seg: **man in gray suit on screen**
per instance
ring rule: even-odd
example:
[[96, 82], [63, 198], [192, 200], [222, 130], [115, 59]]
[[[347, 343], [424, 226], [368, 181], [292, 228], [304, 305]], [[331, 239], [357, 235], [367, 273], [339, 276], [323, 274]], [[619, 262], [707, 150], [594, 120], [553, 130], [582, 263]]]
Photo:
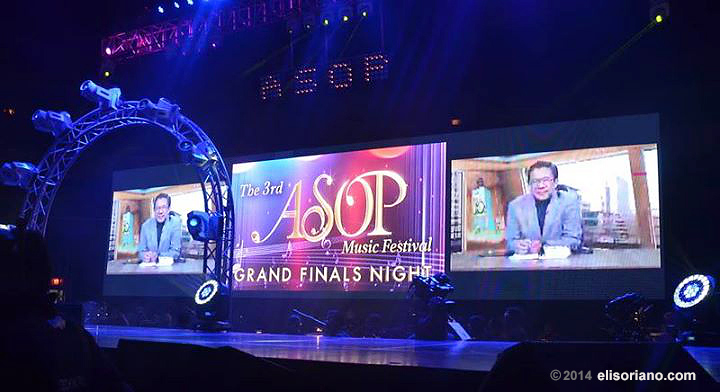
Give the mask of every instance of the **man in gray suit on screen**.
[[528, 169], [528, 180], [530, 188], [530, 193], [517, 197], [508, 204], [506, 233], [507, 249], [518, 254], [539, 253], [543, 245], [556, 246], [564, 246], [574, 250], [581, 246], [582, 234], [580, 201], [576, 192], [566, 187], [558, 188], [558, 168], [550, 162], [538, 161]]
[[142, 262], [157, 262], [159, 257], [171, 257], [175, 260], [179, 257], [181, 244], [181, 226], [180, 217], [170, 213], [170, 196], [164, 193], [160, 193], [153, 200], [154, 217], [148, 219], [142, 224], [138, 249], [140, 256]]

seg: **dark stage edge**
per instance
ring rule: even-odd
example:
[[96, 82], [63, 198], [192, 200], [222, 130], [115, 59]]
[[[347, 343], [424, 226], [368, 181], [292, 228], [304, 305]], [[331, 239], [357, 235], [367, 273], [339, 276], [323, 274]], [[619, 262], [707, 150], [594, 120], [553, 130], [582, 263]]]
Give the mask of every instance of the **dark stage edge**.
[[[402, 366], [480, 372], [485, 373], [490, 371], [496, 361], [498, 353], [518, 343], [514, 342], [482, 341], [425, 341], [405, 339], [359, 338], [327, 337], [323, 336], [241, 333], [236, 332], [218, 333], [209, 333], [190, 330], [137, 327], [125, 327], [101, 325], [86, 325], [86, 330], [93, 335], [102, 348], [116, 348], [120, 339], [159, 342], [194, 344], [209, 347], [217, 347], [228, 346], [264, 359], [324, 362], [359, 365]], [[720, 382], [720, 348], [712, 347], [684, 347], [688, 352], [716, 381]]]
[[210, 347], [229, 346], [261, 358], [343, 363], [347, 364], [404, 366], [487, 372], [491, 369], [499, 353], [517, 343], [513, 342], [475, 341], [423, 341], [406, 339], [358, 338], [328, 337], [324, 336], [240, 333], [236, 332], [218, 333], [197, 332], [192, 330], [96, 325], [86, 325], [85, 329], [94, 336], [102, 348], [116, 348], [120, 339], [173, 343], [195, 344]]

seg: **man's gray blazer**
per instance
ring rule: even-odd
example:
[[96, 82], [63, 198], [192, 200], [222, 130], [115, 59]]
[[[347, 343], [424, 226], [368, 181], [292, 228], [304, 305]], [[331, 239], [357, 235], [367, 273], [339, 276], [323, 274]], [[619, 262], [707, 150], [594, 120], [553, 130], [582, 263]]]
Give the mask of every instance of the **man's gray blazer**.
[[581, 245], [582, 235], [582, 221], [579, 196], [573, 191], [554, 191], [547, 208], [542, 235], [540, 231], [535, 200], [532, 194], [525, 194], [514, 199], [508, 204], [506, 236], [508, 250], [516, 251], [514, 241], [521, 239], [539, 240], [544, 244], [555, 246], [566, 246], [572, 249], [576, 249]]
[[181, 240], [181, 221], [180, 217], [169, 213], [162, 229], [159, 245], [157, 239], [157, 222], [154, 217], [147, 219], [141, 226], [140, 238], [138, 248], [139, 252], [153, 251], [158, 253], [158, 256], [172, 257], [176, 259], [180, 256]]

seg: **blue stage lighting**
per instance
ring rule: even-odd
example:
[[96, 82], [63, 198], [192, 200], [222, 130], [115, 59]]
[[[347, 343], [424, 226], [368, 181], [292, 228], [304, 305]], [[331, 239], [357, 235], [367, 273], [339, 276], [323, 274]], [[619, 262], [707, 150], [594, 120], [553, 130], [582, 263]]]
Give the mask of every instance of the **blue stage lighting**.
[[39, 172], [37, 168], [33, 164], [22, 162], [8, 162], [4, 164], [0, 170], [0, 182], [6, 186], [15, 186], [23, 188], [28, 188], [31, 183]]
[[353, 9], [350, 7], [341, 7], [338, 13], [340, 20], [345, 23], [349, 21], [351, 16], [353, 13]]
[[174, 125], [178, 118], [180, 109], [179, 105], [173, 104], [165, 98], [159, 98], [158, 102], [154, 103], [148, 99], [142, 99], [138, 107], [138, 110], [145, 115], [161, 123], [168, 125]]
[[227, 321], [229, 313], [229, 288], [221, 283], [213, 277], [209, 277], [205, 282], [200, 285], [196, 292], [194, 299], [195, 301], [196, 315], [200, 322], [196, 328], [200, 330], [215, 331], [224, 331], [229, 330], [230, 325]]
[[51, 111], [37, 110], [33, 115], [31, 119], [36, 130], [49, 133], [56, 137], [60, 136], [73, 126], [70, 115], [66, 112], [55, 112]]
[[87, 80], [81, 84], [80, 90], [83, 97], [89, 100], [97, 103], [102, 107], [109, 107], [116, 110], [118, 105], [120, 104], [121, 90], [118, 88], [107, 89], [97, 85], [93, 81]]
[[158, 6], [157, 9], [157, 11], [161, 14], [165, 13], [164, 12], [164, 8], [162, 6]]
[[218, 293], [219, 285], [218, 281], [214, 279], [209, 279], [200, 286], [196, 292], [195, 297], [195, 301], [197, 305], [203, 305], [209, 303], [214, 297]]
[[218, 240], [221, 236], [221, 231], [223, 226], [221, 218], [215, 214], [209, 214], [203, 211], [192, 211], [187, 214], [188, 231], [193, 240], [205, 242]]
[[179, 9], [180, 7], [179, 3], [178, 2], [174, 2], [174, 4], [173, 4], [176, 9]]
[[370, 13], [372, 10], [372, 6], [371, 2], [367, 1], [359, 1], [356, 7], [356, 12], [364, 18], [368, 17]]
[[199, 225], [200, 223], [199, 219], [195, 218], [193, 218], [188, 220], [188, 226], [193, 227], [195, 227]]
[[707, 298], [712, 296], [715, 286], [714, 278], [708, 275], [696, 274], [687, 277], [679, 283], [674, 292], [674, 296], [673, 297], [675, 306], [682, 309], [687, 309], [697, 305]]
[[207, 167], [209, 165], [217, 165], [218, 157], [216, 152], [204, 142], [198, 143], [197, 145], [193, 145], [189, 140], [182, 140], [177, 146], [182, 162], [187, 165], [192, 165], [201, 168]]
[[187, 0], [187, 4], [191, 6], [195, 3], [194, 2], [193, 0]]

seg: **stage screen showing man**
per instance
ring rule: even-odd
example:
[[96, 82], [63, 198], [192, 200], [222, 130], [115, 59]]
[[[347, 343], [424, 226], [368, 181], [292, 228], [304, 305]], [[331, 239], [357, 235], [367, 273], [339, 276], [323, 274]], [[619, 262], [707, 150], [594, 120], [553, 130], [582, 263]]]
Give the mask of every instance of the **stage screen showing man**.
[[414, 275], [431, 275], [445, 270], [445, 183], [446, 170], [445, 143], [432, 143], [234, 164], [232, 189], [235, 205], [235, 256], [233, 272], [233, 284], [235, 290], [332, 291], [405, 292]]
[[657, 144], [645, 144], [493, 157], [452, 160], [451, 253], [450, 271], [626, 269], [661, 268]]
[[186, 223], [187, 213], [193, 210], [203, 210], [203, 195], [199, 184], [179, 185], [119, 191], [113, 192], [113, 210], [111, 224], [107, 270], [107, 274], [202, 274], [203, 243], [192, 240], [188, 232]]

